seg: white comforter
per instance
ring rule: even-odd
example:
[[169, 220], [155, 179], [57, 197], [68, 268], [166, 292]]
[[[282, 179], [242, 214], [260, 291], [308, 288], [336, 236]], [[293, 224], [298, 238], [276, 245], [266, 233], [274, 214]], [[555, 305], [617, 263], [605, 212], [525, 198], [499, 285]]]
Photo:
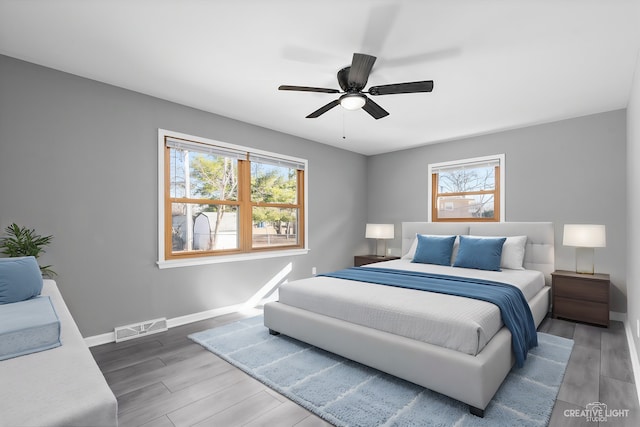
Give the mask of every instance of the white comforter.
[[[285, 284], [280, 287], [279, 298], [281, 303], [339, 319], [474, 355], [480, 352], [493, 336], [503, 325], [498, 307], [488, 302], [461, 297], [327, 277], [314, 277]], [[506, 270], [498, 272], [413, 263], [407, 260], [396, 260], [368, 265], [368, 267], [390, 268], [485, 279], [511, 284], [521, 289], [528, 301], [544, 287], [544, 277], [541, 272], [529, 270]]]

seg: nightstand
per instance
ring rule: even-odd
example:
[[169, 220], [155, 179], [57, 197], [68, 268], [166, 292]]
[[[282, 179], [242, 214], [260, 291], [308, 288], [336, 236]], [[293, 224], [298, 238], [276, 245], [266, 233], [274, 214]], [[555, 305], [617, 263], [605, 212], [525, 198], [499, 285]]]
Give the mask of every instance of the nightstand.
[[401, 258], [396, 256], [389, 256], [367, 255], [358, 255], [354, 257], [354, 265], [357, 267], [368, 264], [385, 261], [395, 260]]
[[609, 317], [610, 279], [609, 274], [583, 274], [567, 271], [554, 271], [552, 275], [552, 318], [557, 317], [609, 327]]

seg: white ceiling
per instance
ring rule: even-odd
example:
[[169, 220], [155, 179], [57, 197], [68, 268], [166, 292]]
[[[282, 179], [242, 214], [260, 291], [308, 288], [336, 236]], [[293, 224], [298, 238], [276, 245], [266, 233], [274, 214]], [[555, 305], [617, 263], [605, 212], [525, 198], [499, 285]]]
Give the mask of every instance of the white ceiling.
[[[84, 0], [48, 1], [0, 0], [0, 53], [275, 130], [368, 155], [623, 108], [627, 105], [640, 39], [639, 0], [509, 0], [378, 1], [352, 0], [237, 0], [233, 1], [179, 0]], [[336, 71], [350, 64], [354, 51], [377, 56], [368, 86], [422, 80], [434, 80], [434, 92], [378, 96], [373, 99], [391, 114], [377, 121], [361, 110], [352, 112], [336, 107], [315, 120], [304, 117], [338, 96], [330, 94], [277, 91], [280, 84], [337, 88]]]

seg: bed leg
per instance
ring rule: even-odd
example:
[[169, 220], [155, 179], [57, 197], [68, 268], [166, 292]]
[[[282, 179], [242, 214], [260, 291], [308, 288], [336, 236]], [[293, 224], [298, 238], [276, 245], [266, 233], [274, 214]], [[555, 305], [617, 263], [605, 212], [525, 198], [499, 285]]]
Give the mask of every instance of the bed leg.
[[274, 330], [270, 329], [269, 328], [269, 333], [270, 335], [274, 335], [275, 336], [280, 335], [280, 333]]
[[484, 409], [480, 409], [476, 407], [469, 405], [469, 410], [471, 414], [481, 418], [484, 418]]

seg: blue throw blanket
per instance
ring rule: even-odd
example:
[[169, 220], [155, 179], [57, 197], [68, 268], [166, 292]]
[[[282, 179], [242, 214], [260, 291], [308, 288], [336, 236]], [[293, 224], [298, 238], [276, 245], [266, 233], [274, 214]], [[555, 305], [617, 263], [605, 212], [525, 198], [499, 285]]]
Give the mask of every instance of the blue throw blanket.
[[530, 308], [521, 290], [512, 285], [487, 280], [392, 269], [369, 267], [354, 267], [319, 275], [323, 276], [426, 291], [465, 297], [491, 302], [499, 307], [503, 322], [512, 334], [512, 346], [516, 359], [516, 366], [522, 367], [530, 349], [537, 346], [537, 332]]

